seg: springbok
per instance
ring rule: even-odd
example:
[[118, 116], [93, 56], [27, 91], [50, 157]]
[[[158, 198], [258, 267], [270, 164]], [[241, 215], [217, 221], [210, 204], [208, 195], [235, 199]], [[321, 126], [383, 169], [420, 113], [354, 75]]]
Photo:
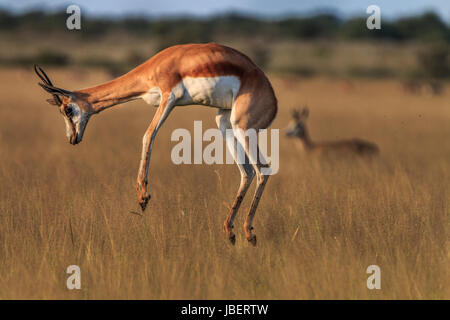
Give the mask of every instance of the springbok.
[[320, 155], [326, 155], [328, 156], [333, 155], [344, 156], [348, 155], [365, 156], [372, 156], [379, 153], [379, 148], [373, 143], [356, 138], [352, 139], [317, 143], [312, 141], [307, 128], [306, 121], [309, 115], [309, 109], [305, 107], [301, 112], [297, 110], [292, 110], [292, 120], [286, 131], [286, 135], [289, 137], [295, 137], [299, 138], [301, 148], [309, 154]]
[[[40, 67], [35, 66], [35, 71], [42, 81], [39, 85], [54, 97], [47, 102], [57, 106], [65, 121], [67, 138], [72, 145], [80, 144], [87, 124], [91, 116], [117, 104], [141, 98], [147, 103], [158, 108], [143, 138], [143, 144], [136, 186], [138, 198], [142, 211], [146, 209], [150, 196], [148, 190], [148, 173], [151, 151], [157, 132], [175, 106], [194, 105], [202, 105], [218, 108], [216, 122], [241, 173], [241, 180], [237, 194], [224, 223], [224, 228], [230, 242], [235, 244], [235, 235], [232, 230], [235, 216], [256, 172], [257, 178], [256, 190], [247, 216], [244, 223], [244, 229], [247, 240], [256, 246], [256, 237], [252, 232], [253, 228], [252, 224], [254, 216], [268, 178], [267, 171], [261, 170], [267, 163], [261, 154], [255, 156], [249, 150], [249, 138], [239, 133], [252, 129], [258, 130], [267, 128], [273, 121], [277, 113], [277, 100], [271, 84], [263, 72], [245, 55], [234, 49], [213, 43], [207, 44], [191, 44], [172, 46], [162, 51], [124, 75], [104, 84], [80, 90], [70, 91], [53, 86], [49, 78]], [[245, 152], [245, 164], [238, 163], [234, 145], [239, 145]], [[226, 139], [226, 129], [231, 129], [234, 136]]]

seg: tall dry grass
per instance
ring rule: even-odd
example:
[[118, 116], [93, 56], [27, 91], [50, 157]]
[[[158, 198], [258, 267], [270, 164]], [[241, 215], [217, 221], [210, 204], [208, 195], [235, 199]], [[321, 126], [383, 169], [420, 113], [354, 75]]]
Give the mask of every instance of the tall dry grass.
[[[242, 225], [252, 194], [247, 195], [236, 221], [237, 244], [233, 248], [225, 238], [221, 227], [228, 209], [224, 203], [231, 203], [239, 183], [239, 174], [235, 165], [173, 165], [170, 159], [172, 129], [182, 127], [192, 130], [194, 120], [202, 119], [204, 128], [215, 127], [215, 110], [199, 107], [176, 109], [162, 128], [155, 143], [150, 169], [151, 202], [143, 217], [129, 212], [138, 209], [134, 184], [140, 154], [141, 138], [155, 110], [140, 102], [133, 102], [105, 112], [91, 119], [83, 142], [74, 148], [66, 142], [64, 125], [56, 108], [45, 104], [46, 94], [36, 86], [36, 76], [30, 72], [9, 69], [1, 71], [0, 130], [0, 298], [41, 299], [143, 298], [160, 299], [437, 299], [449, 299], [448, 246], [450, 199], [450, 118], [449, 93], [439, 97], [404, 95], [396, 82], [376, 81], [357, 82], [351, 92], [340, 83], [326, 79], [303, 80], [272, 78], [281, 108], [272, 128], [282, 128], [288, 123], [290, 107], [308, 104], [311, 111], [309, 123], [312, 137], [317, 140], [359, 137], [377, 142], [381, 149], [381, 157], [373, 163], [317, 160], [306, 157], [293, 147], [293, 143], [280, 134], [280, 172], [270, 178], [254, 222], [258, 243], [256, 248], [249, 246], [243, 235]], [[81, 77], [74, 71], [48, 70], [56, 84], [72, 90], [107, 80], [103, 74], [91, 72]], [[66, 267], [73, 264], [80, 265], [82, 274], [82, 289], [70, 291], [66, 289]], [[367, 290], [365, 269], [372, 264], [381, 266], [382, 290]]]

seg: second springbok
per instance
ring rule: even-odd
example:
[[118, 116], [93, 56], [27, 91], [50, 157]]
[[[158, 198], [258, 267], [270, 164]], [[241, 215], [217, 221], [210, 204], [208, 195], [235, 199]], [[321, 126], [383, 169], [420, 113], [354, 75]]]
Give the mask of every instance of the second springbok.
[[[150, 198], [148, 190], [148, 172], [151, 153], [156, 134], [175, 106], [196, 105], [203, 105], [219, 109], [215, 120], [239, 168], [241, 175], [240, 187], [224, 224], [225, 231], [231, 243], [235, 244], [235, 235], [232, 230], [236, 214], [256, 172], [257, 180], [257, 187], [247, 216], [244, 223], [244, 229], [247, 240], [256, 246], [256, 237], [252, 232], [252, 222], [269, 175], [263, 169], [267, 163], [260, 153], [255, 155], [249, 149], [249, 138], [240, 134], [250, 129], [258, 130], [267, 128], [275, 118], [277, 111], [277, 101], [272, 86], [263, 72], [245, 55], [231, 48], [216, 44], [190, 44], [174, 46], [161, 51], [144, 63], [122, 76], [104, 84], [80, 90], [70, 91], [55, 87], [41, 68], [35, 66], [35, 70], [42, 82], [38, 84], [54, 97], [47, 102], [57, 106], [66, 123], [66, 134], [70, 143], [74, 145], [81, 142], [87, 123], [91, 116], [115, 105], [139, 98], [158, 108], [143, 138], [142, 152], [136, 186], [139, 204], [144, 212]], [[245, 151], [247, 159], [244, 164], [238, 163], [234, 146], [239, 144]], [[225, 135], [227, 129], [232, 129], [234, 136], [230, 138]]]
[[365, 157], [373, 156], [379, 153], [379, 149], [376, 144], [357, 138], [344, 140], [321, 142], [315, 142], [310, 137], [306, 122], [309, 115], [309, 109], [305, 107], [302, 111], [296, 110], [292, 110], [292, 119], [290, 124], [287, 129], [286, 134], [289, 137], [296, 137], [300, 143], [302, 150], [309, 154], [328, 156], [352, 156], [350, 155]]

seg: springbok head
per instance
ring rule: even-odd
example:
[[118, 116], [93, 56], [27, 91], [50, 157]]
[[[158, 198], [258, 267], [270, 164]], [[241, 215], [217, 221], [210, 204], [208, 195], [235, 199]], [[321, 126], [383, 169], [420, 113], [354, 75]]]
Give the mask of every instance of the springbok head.
[[305, 107], [300, 111], [296, 109], [293, 109], [291, 113], [292, 117], [292, 119], [286, 130], [286, 136], [291, 137], [305, 138], [306, 134], [307, 134], [306, 125], [306, 121], [308, 117], [309, 113], [309, 108]]
[[85, 129], [92, 112], [91, 105], [80, 96], [72, 92], [54, 86], [49, 78], [42, 68], [36, 65], [34, 65], [35, 72], [42, 81], [38, 83], [43, 89], [52, 95], [52, 99], [46, 99], [49, 104], [57, 106], [65, 121], [66, 127], [66, 135], [69, 141], [73, 146], [81, 142]]

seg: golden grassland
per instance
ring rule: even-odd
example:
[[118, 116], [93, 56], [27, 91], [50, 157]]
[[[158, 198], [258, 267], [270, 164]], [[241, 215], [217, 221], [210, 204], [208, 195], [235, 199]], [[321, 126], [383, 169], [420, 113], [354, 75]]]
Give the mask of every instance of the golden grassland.
[[[215, 110], [203, 107], [176, 108], [160, 131], [155, 144], [150, 167], [150, 189], [152, 196], [148, 209], [142, 216], [129, 212], [139, 210], [134, 185], [140, 155], [141, 139], [155, 111], [143, 102], [134, 102], [111, 109], [91, 119], [82, 143], [74, 147], [67, 143], [64, 124], [56, 108], [45, 103], [46, 95], [36, 84], [36, 76], [30, 71], [6, 69], [1, 71], [0, 128], [0, 299], [104, 299], [108, 298], [171, 299], [449, 299], [448, 248], [450, 201], [450, 89], [443, 96], [405, 95], [396, 81], [354, 81], [354, 85], [326, 78], [303, 79], [271, 77], [279, 100], [279, 115], [271, 128], [284, 128], [289, 120], [291, 107], [310, 106], [309, 127], [314, 140], [325, 140], [358, 137], [376, 142], [381, 150], [380, 158], [370, 163], [352, 160], [332, 161], [312, 159], [304, 156], [280, 130], [280, 172], [270, 178], [254, 221], [258, 247], [249, 246], [243, 235], [242, 223], [252, 196], [251, 189], [237, 217], [236, 226], [237, 241], [234, 247], [228, 243], [222, 229], [223, 222], [239, 184], [238, 168], [233, 165], [173, 165], [169, 153], [176, 143], [169, 140], [174, 128], [193, 129], [193, 120], [204, 120], [203, 127], [215, 127]], [[97, 72], [80, 73], [49, 69], [49, 73], [56, 84], [68, 89], [80, 88], [108, 80], [105, 75]], [[80, 265], [82, 274], [82, 289], [70, 291], [66, 288], [66, 267], [73, 264]], [[382, 290], [368, 290], [366, 268], [373, 264], [380, 265]]]

